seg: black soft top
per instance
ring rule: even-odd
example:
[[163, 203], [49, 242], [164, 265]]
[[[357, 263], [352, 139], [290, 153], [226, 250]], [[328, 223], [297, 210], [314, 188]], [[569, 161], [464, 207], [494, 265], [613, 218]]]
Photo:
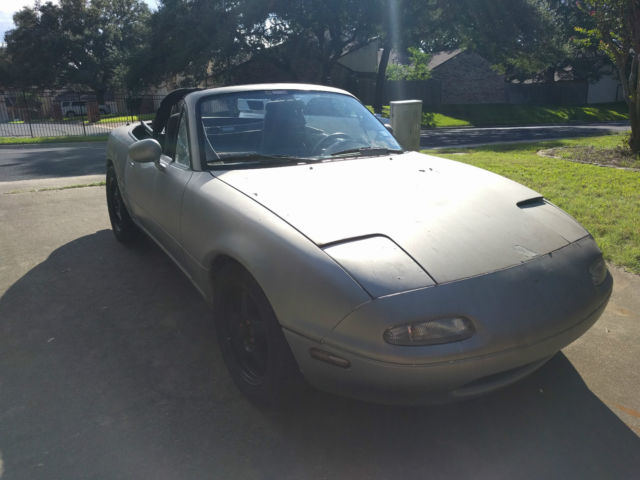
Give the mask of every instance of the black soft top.
[[200, 88], [180, 88], [182, 89], [177, 89], [167, 94], [161, 102], [154, 119], [152, 125], [153, 136], [156, 137], [163, 131], [171, 114], [172, 108], [189, 93], [200, 90]]

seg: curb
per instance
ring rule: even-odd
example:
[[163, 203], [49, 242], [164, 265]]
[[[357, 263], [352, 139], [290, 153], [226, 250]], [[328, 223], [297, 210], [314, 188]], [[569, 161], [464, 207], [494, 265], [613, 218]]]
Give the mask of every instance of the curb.
[[60, 189], [102, 182], [105, 180], [105, 175], [87, 175], [83, 176], [65, 177], [28, 180], [21, 180], [6, 182], [0, 182], [0, 194], [34, 193], [39, 191], [55, 189]]

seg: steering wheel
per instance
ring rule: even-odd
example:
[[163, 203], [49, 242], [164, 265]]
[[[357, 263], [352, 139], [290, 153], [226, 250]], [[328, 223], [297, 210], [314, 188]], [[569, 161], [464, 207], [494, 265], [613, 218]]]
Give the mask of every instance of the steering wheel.
[[319, 154], [331, 145], [335, 143], [339, 140], [348, 141], [350, 140], [353, 141], [353, 138], [349, 135], [345, 133], [341, 132], [337, 132], [327, 136], [322, 139], [314, 146], [312, 150], [312, 154], [315, 155]]

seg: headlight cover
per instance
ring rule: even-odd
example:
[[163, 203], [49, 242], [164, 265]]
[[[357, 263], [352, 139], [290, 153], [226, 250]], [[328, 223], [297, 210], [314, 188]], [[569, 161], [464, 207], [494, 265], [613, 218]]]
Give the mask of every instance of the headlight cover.
[[382, 236], [371, 237], [353, 240], [349, 240], [324, 248], [324, 251], [338, 263], [374, 298], [401, 292], [435, 285], [434, 280], [411, 257], [389, 238]]
[[474, 334], [475, 330], [470, 320], [461, 316], [454, 316], [417, 322], [391, 327], [384, 332], [383, 337], [386, 342], [393, 345], [410, 346], [418, 346], [442, 344], [460, 341], [469, 338]]

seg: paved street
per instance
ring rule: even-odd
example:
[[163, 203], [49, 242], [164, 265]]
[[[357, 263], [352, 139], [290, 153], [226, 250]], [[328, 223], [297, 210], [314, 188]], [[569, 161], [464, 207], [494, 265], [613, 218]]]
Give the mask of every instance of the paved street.
[[462, 128], [449, 128], [422, 130], [420, 145], [424, 148], [431, 148], [481, 145], [495, 143], [537, 141], [611, 134], [624, 132], [630, 129], [628, 123], [605, 123], [603, 124], [571, 125], [558, 125], [515, 127]]
[[[105, 142], [82, 143], [0, 146], [0, 182], [45, 178], [67, 177], [81, 175], [104, 174], [104, 160]], [[446, 147], [517, 141], [533, 141], [595, 135], [601, 135], [626, 131], [629, 126], [621, 124], [603, 124], [599, 125], [581, 125], [528, 127], [436, 129], [421, 131], [421, 146], [425, 148]]]
[[0, 146], [0, 182], [45, 178], [54, 178], [98, 174], [105, 175], [105, 142], [85, 142], [83, 143], [22, 145], [8, 146]]
[[109, 228], [103, 186], [34, 192], [32, 186], [89, 183], [82, 178], [72, 179], [7, 182], [0, 193], [0, 452], [2, 479], [150, 478], [157, 479], [200, 478], [283, 479], [316, 478], [445, 479], [636, 478], [640, 465], [640, 326], [640, 279], [616, 269], [614, 296], [601, 320], [586, 334], [533, 375], [511, 387], [482, 398], [458, 404], [420, 408], [401, 408], [370, 405], [310, 391], [296, 407], [284, 412], [265, 411], [250, 404], [237, 391], [223, 365], [207, 307], [183, 275], [150, 240], [128, 249], [115, 241]]

